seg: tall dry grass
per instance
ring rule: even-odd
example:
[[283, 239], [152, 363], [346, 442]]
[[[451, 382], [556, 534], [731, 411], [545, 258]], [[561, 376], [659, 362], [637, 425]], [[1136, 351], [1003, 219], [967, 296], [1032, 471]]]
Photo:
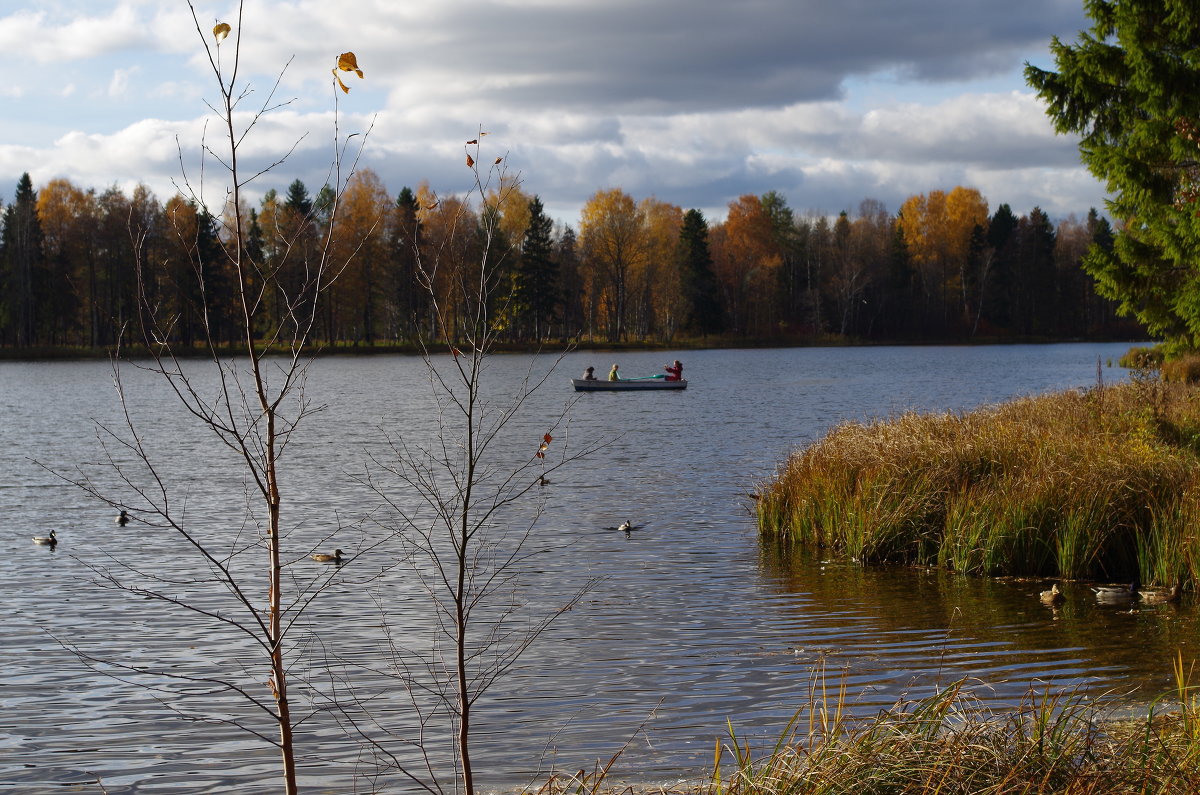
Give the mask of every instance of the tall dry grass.
[[774, 744], [759, 755], [730, 728], [727, 742], [717, 744], [712, 782], [698, 791], [711, 795], [896, 795], [901, 793], [949, 795], [1007, 794], [1134, 795], [1177, 795], [1200, 792], [1200, 711], [1182, 659], [1176, 661], [1176, 691], [1150, 708], [1145, 718], [1113, 720], [1105, 703], [1070, 693], [1033, 690], [1017, 709], [996, 711], [975, 700], [962, 680], [918, 701], [902, 702], [872, 718], [852, 719], [845, 707], [845, 690], [827, 691], [822, 677], [817, 680], [813, 695]]
[[884, 421], [840, 424], [817, 443], [792, 455], [772, 482], [759, 489], [758, 520], [764, 539], [820, 547], [866, 563], [936, 564], [960, 572], [985, 575], [1030, 575], [1085, 579], [1129, 580], [1136, 575], [1145, 583], [1197, 582], [1200, 566], [1200, 388], [1141, 377], [1121, 385], [1026, 398], [965, 413], [927, 414], [907, 413]]

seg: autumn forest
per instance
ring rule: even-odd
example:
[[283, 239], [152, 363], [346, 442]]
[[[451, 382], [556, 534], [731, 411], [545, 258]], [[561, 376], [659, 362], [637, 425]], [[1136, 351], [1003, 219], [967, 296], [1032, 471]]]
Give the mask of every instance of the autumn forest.
[[[383, 346], [456, 336], [454, 328], [434, 325], [433, 301], [453, 312], [457, 287], [485, 261], [499, 278], [491, 317], [502, 339], [515, 345], [567, 341], [588, 343], [722, 341], [762, 344], [772, 342], [1099, 339], [1144, 336], [1137, 324], [1114, 313], [1115, 303], [1099, 297], [1080, 262], [1091, 245], [1112, 246], [1113, 229], [1096, 211], [1054, 223], [1039, 207], [1019, 216], [1004, 203], [992, 211], [979, 191], [964, 187], [910, 196], [894, 214], [873, 198], [835, 216], [796, 213], [779, 192], [742, 196], [729, 204], [725, 220], [711, 224], [700, 212], [612, 189], [600, 190], [583, 206], [577, 228], [554, 223], [538, 199], [513, 181], [502, 180], [479, 207], [458, 196], [437, 196], [426, 183], [391, 194], [376, 173], [364, 169], [353, 175], [339, 204], [328, 186], [312, 194], [300, 180], [265, 194], [257, 207], [243, 209], [251, 221], [244, 254], [279, 284], [261, 314], [259, 334], [267, 336], [304, 297], [286, 294], [290, 284], [299, 287], [318, 250], [343, 264], [333, 285], [316, 297], [317, 338], [326, 345]], [[231, 242], [225, 217], [177, 195], [162, 203], [143, 185], [128, 196], [116, 187], [99, 192], [57, 178], [36, 190], [26, 174], [3, 209], [0, 243], [0, 346], [6, 349], [105, 348], [133, 339], [143, 312], [169, 317], [171, 341], [186, 346], [203, 342], [205, 323], [217, 341], [235, 342], [235, 284], [225, 247]], [[486, 219], [497, 231], [488, 245], [480, 231]]]

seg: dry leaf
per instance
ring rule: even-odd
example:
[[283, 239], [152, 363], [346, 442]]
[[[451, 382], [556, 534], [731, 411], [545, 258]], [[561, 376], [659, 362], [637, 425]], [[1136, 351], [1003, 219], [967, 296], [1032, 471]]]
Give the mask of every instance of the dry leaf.
[[219, 44], [231, 33], [231, 26], [227, 23], [218, 23], [213, 29], [213, 34], [217, 44]]
[[544, 458], [545, 456], [546, 455], [542, 452], [540, 451], [536, 453], [536, 457], [539, 458]]
[[440, 200], [437, 200], [427, 205], [425, 207], [426, 210], [432, 210], [436, 208], [440, 204]]
[[469, 168], [474, 166], [474, 161], [470, 154], [466, 154], [466, 164]]
[[474, 145], [478, 143], [478, 139], [471, 139], [466, 142], [466, 145]]
[[331, 70], [334, 76], [338, 86], [340, 87], [343, 92], [348, 94], [350, 89], [346, 86], [337, 73], [337, 70]]
[[346, 71], [354, 71], [360, 79], [364, 77], [362, 70], [358, 67], [355, 54], [352, 52], [347, 52], [341, 54], [338, 58], [337, 65], [339, 70]]
[[501, 163], [503, 159], [502, 157], [497, 157], [494, 162], [494, 165], [497, 165]]
[[550, 434], [546, 433], [543, 438], [545, 443], [549, 444], [552, 440], [553, 437]]

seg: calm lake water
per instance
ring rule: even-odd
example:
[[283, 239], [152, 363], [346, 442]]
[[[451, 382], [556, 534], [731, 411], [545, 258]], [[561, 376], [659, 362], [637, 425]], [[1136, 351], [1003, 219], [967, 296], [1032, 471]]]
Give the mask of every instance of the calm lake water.
[[[793, 449], [816, 439], [841, 420], [883, 417], [907, 410], [962, 410], [1016, 396], [1096, 385], [1098, 359], [1108, 384], [1127, 377], [1114, 363], [1128, 344], [699, 351], [682, 354], [690, 387], [683, 393], [581, 394], [550, 448], [553, 454], [604, 441], [603, 449], [552, 474], [542, 501], [520, 598], [550, 610], [593, 577], [598, 584], [552, 627], [478, 705], [476, 761], [484, 787], [500, 791], [520, 786], [539, 770], [588, 768], [628, 743], [613, 775], [616, 780], [665, 783], [703, 775], [728, 717], [745, 737], [766, 743], [806, 701], [816, 672], [848, 682], [854, 709], [865, 715], [967, 676], [983, 699], [1001, 708], [1050, 683], [1144, 704], [1169, 688], [1174, 655], [1193, 658], [1199, 628], [1192, 604], [1125, 611], [1094, 605], [1084, 587], [1067, 587], [1068, 602], [1053, 612], [1036, 599], [1046, 582], [988, 581], [915, 570], [870, 570], [818, 559], [782, 560], [759, 548], [747, 496]], [[0, 510], [6, 518], [7, 563], [0, 605], [7, 618], [0, 667], [0, 792], [95, 792], [109, 793], [277, 791], [274, 751], [229, 725], [178, 716], [257, 720], [240, 700], [197, 679], [252, 659], [245, 640], [204, 618], [103, 584], [103, 571], [145, 584], [155, 574], [154, 588], [219, 614], [227, 596], [203, 585], [203, 566], [173, 536], [138, 525], [115, 526], [112, 511], [49, 473], [82, 466], [109, 487], [96, 422], [120, 423], [119, 408], [106, 362], [0, 363]], [[290, 570], [300, 584], [328, 570], [301, 557], [314, 546], [357, 553], [301, 621], [293, 696], [321, 708], [351, 680], [372, 700], [365, 714], [319, 710], [300, 728], [304, 789], [311, 792], [372, 791], [358, 746], [346, 739], [349, 719], [369, 713], [398, 754], [417, 731], [409, 694], [390, 676], [381, 627], [412, 646], [428, 638], [428, 606], [410, 572], [394, 567], [379, 497], [360, 483], [371, 457], [388, 461], [387, 434], [427, 439], [436, 422], [421, 361], [405, 356], [319, 359], [312, 367], [306, 395], [323, 409], [303, 424], [285, 460], [285, 518], [298, 559]], [[125, 385], [134, 416], [183, 516], [206, 538], [253, 537], [237, 464], [182, 414], [159, 380], [126, 367]], [[672, 353], [569, 354], [497, 446], [501, 466], [530, 453], [553, 418], [575, 399], [567, 381], [589, 364], [604, 372], [616, 360], [628, 376], [659, 372]], [[491, 359], [488, 394], [508, 394], [531, 367], [541, 373], [551, 360], [509, 354]], [[148, 665], [189, 679], [146, 678], [122, 667]], [[381, 792], [412, 792], [414, 785], [396, 776], [375, 783]], [[29, 541], [53, 528], [61, 541], [54, 552]], [[402, 506], [412, 499], [391, 480], [384, 491]], [[628, 535], [608, 529], [628, 519], [645, 527]], [[94, 659], [89, 666], [65, 644]], [[109, 442], [118, 462], [129, 457]]]

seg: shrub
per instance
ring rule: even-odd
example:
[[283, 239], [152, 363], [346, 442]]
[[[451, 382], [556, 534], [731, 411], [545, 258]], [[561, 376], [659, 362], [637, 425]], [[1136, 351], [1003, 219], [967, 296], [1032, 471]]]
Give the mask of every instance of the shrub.
[[1191, 384], [1200, 383], [1200, 353], [1191, 353], [1163, 362], [1160, 370], [1163, 380], [1170, 382]]
[[1128, 369], [1143, 370], [1150, 370], [1157, 369], [1162, 363], [1164, 359], [1164, 351], [1158, 347], [1151, 348], [1136, 346], [1125, 353], [1119, 361], [1119, 365]]

